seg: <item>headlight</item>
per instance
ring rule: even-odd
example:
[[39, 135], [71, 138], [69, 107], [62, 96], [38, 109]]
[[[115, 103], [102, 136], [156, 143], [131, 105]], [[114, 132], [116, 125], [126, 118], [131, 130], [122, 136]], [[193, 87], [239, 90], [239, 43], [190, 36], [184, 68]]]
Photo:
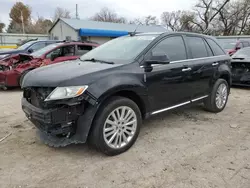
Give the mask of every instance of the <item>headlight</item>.
[[11, 54], [3, 54], [5, 55], [0, 55], [0, 58], [3, 58], [9, 56]]
[[45, 101], [58, 100], [62, 99], [73, 98], [79, 96], [85, 92], [87, 90], [88, 86], [86, 85], [84, 86], [76, 86], [62, 87], [58, 87], [51, 92], [49, 96], [45, 99]]

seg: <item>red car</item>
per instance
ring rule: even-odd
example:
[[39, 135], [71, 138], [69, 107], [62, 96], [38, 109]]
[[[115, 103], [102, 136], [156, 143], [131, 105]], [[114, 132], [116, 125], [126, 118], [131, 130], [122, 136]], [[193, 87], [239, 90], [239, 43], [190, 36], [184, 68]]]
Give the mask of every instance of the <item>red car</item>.
[[13, 87], [20, 86], [20, 83], [23, 77], [27, 72], [39, 67], [47, 65], [61, 62], [69, 60], [74, 60], [78, 58], [89, 51], [98, 46], [98, 44], [94, 43], [70, 42], [66, 42], [64, 43], [55, 43], [47, 46], [29, 55], [27, 54], [18, 54], [4, 59], [0, 61], [0, 88], [6, 89], [9, 87]]
[[238, 40], [234, 41], [236, 40], [229, 40], [221, 39], [217, 39], [219, 40], [226, 51], [230, 56], [234, 55], [238, 50], [243, 48], [248, 47], [250, 46], [250, 42], [248, 41]]

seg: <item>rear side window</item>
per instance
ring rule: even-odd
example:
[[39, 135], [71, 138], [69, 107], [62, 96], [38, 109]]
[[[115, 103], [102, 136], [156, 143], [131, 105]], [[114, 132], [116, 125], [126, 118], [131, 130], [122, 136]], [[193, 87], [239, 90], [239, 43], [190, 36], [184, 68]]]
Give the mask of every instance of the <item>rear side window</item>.
[[225, 53], [222, 49], [216, 42], [211, 39], [206, 39], [209, 45], [213, 51], [214, 55], [216, 56], [221, 55], [225, 55]]
[[170, 37], [163, 40], [155, 46], [152, 52], [158, 52], [165, 53], [168, 57], [171, 60], [169, 61], [174, 61], [183, 60], [187, 58], [185, 44], [184, 46], [184, 42], [181, 36], [173, 36], [175, 37]]
[[93, 49], [93, 47], [92, 46], [82, 45], [77, 45], [77, 48], [76, 55], [81, 55], [79, 56], [83, 55]]
[[203, 39], [199, 37], [186, 37], [190, 51], [191, 51], [193, 59], [194, 58], [198, 58], [207, 57], [209, 56], [207, 50], [205, 43]]

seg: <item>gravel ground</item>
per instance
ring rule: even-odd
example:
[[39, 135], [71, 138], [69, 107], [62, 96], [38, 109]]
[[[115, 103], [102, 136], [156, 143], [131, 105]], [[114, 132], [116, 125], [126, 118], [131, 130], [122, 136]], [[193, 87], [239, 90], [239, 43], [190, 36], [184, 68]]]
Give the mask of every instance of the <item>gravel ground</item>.
[[59, 149], [50, 148], [41, 143], [36, 137], [36, 131], [32, 125], [25, 117], [20, 107], [21, 92], [17, 90], [7, 91], [0, 91], [0, 139], [10, 133], [12, 134], [0, 143], [0, 188], [21, 187], [44, 187], [48, 188], [59, 187], [95, 188], [124, 187], [163, 188], [210, 188], [250, 188], [250, 90], [244, 89], [233, 89], [226, 109], [221, 114], [213, 114], [203, 111], [202, 107], [198, 106], [169, 113], [163, 113], [144, 122], [138, 139], [134, 146], [125, 153], [114, 157], [108, 157], [90, 148], [86, 145], [73, 145]]

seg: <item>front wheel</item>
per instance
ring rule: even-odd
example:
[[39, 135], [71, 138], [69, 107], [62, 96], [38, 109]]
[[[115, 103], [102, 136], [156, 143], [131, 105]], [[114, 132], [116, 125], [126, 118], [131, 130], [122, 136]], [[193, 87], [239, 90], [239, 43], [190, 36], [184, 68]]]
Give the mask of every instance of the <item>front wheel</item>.
[[211, 112], [217, 113], [223, 111], [227, 103], [229, 94], [229, 86], [226, 80], [222, 79], [218, 79], [215, 83], [213, 87], [212, 91], [209, 97], [204, 101], [205, 109]]
[[93, 126], [91, 133], [90, 138], [91, 143], [99, 150], [104, 153], [108, 155], [116, 155], [124, 152], [130, 148], [135, 142], [138, 136], [140, 128], [141, 122], [142, 122], [141, 113], [137, 105], [131, 100], [127, 98], [121, 97], [113, 97], [105, 102], [100, 108], [98, 112], [94, 121]]

